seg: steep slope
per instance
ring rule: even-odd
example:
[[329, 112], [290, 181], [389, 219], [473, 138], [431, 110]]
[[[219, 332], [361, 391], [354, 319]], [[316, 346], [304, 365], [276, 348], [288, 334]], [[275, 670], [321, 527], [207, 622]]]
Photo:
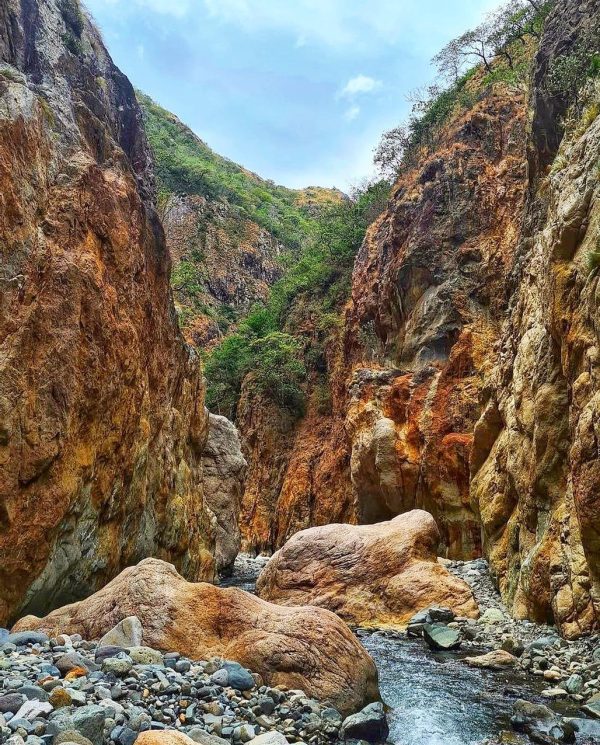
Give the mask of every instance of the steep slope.
[[555, 619], [564, 634], [571, 637], [597, 629], [600, 621], [600, 463], [598, 445], [598, 420], [600, 401], [598, 304], [598, 260], [600, 244], [600, 192], [599, 188], [600, 138], [600, 85], [598, 78], [597, 40], [600, 29], [600, 2], [567, 0], [558, 4], [547, 25], [535, 66], [530, 147], [530, 193], [523, 234], [506, 287], [512, 293], [510, 317], [504, 329], [495, 368], [486, 386], [487, 404], [476, 429], [472, 463], [472, 493], [481, 515], [485, 546], [503, 594], [516, 616], [538, 620]]
[[314, 214], [325, 206], [338, 202], [343, 196], [334, 190], [316, 188], [294, 191], [265, 180], [215, 153], [176, 117], [160, 107], [148, 97], [138, 92], [138, 99], [143, 107], [145, 124], [156, 163], [161, 217], [165, 228], [168, 247], [174, 263], [173, 286], [177, 308], [186, 338], [195, 345], [203, 346], [217, 339], [257, 304], [266, 300], [270, 286], [282, 276], [285, 260], [296, 255], [314, 227]]
[[[252, 399], [250, 385], [237, 413], [244, 444], [257, 449], [250, 460], [242, 523], [246, 544], [254, 548], [277, 547], [298, 529], [334, 521], [377, 522], [417, 507], [431, 511], [441, 529], [443, 553], [456, 558], [473, 557], [481, 552], [480, 527], [469, 497], [469, 459], [474, 425], [480, 413], [479, 397], [489, 354], [500, 333], [500, 317], [505, 307], [502, 284], [516, 245], [525, 193], [525, 150], [526, 96], [522, 85], [484, 82], [482, 73], [471, 80], [468, 107], [459, 107], [442, 129], [435, 148], [420, 155], [417, 166], [405, 169], [381, 218], [370, 227], [354, 264], [351, 297], [340, 324], [325, 344], [324, 369], [330, 406], [319, 412], [319, 398], [310, 394], [307, 416], [293, 426], [270, 406], [263, 410]], [[303, 317], [298, 300], [289, 325]], [[320, 324], [313, 318], [309, 328]]]
[[202, 382], [194, 352], [186, 347], [178, 329], [169, 287], [170, 265], [162, 228], [154, 210], [152, 159], [142, 127], [142, 117], [130, 84], [112, 63], [95, 28], [83, 14], [77, 0], [4, 0], [0, 10], [0, 223], [2, 257], [0, 315], [0, 625], [20, 612], [45, 610], [96, 590], [125, 566], [151, 554], [173, 561], [189, 579], [213, 577], [213, 529], [203, 501], [201, 457], [208, 433]]
[[[354, 368], [348, 405], [347, 427], [351, 444], [351, 469], [359, 519], [371, 523], [417, 507], [430, 511], [437, 519], [449, 557], [468, 558], [480, 553], [479, 524], [469, 500], [469, 456], [488, 356], [500, 333], [499, 324], [504, 307], [503, 282], [515, 248], [525, 190], [525, 95], [520, 88], [496, 84], [486, 88], [473, 106], [447, 126], [435, 151], [399, 179], [386, 214], [370, 230], [355, 264], [352, 304], [347, 317], [346, 335]], [[371, 362], [368, 347], [361, 343], [360, 332], [371, 328]]]

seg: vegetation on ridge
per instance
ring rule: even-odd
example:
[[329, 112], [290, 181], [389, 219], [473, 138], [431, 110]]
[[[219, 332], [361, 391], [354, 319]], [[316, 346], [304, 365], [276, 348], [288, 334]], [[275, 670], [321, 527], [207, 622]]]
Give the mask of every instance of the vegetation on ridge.
[[223, 200], [238, 209], [240, 217], [249, 219], [266, 229], [292, 251], [299, 250], [307, 236], [314, 229], [314, 204], [320, 201], [326, 205], [334, 201], [334, 191], [322, 189], [296, 191], [262, 179], [239, 165], [215, 153], [175, 116], [158, 105], [149, 97], [139, 92], [136, 94], [144, 112], [146, 132], [155, 157], [160, 199], [165, 199], [171, 194], [190, 194], [199, 195], [211, 200]]
[[555, 0], [510, 0], [476, 28], [449, 42], [432, 60], [438, 72], [437, 82], [422, 91], [415, 91], [411, 97], [413, 108], [408, 121], [384, 134], [375, 153], [374, 161], [383, 175], [393, 181], [404, 168], [413, 166], [421, 153], [434, 147], [443, 126], [457, 109], [471, 107], [480, 93], [494, 83], [523, 84], [529, 75], [532, 47], [531, 40], [537, 42], [540, 37], [544, 22]]

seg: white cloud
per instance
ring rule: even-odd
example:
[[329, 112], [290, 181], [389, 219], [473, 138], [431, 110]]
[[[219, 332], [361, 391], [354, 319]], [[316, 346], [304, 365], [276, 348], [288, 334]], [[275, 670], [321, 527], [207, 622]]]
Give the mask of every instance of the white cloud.
[[366, 75], [361, 74], [349, 80], [339, 94], [342, 97], [352, 98], [358, 95], [370, 93], [382, 87], [382, 82]]
[[358, 105], [352, 105], [344, 114], [344, 118], [349, 122], [354, 121], [359, 115], [361, 110]]

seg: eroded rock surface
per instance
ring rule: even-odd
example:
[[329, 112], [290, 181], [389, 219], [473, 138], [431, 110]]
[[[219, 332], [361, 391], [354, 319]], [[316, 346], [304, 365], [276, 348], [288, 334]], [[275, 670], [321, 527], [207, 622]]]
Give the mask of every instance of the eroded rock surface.
[[247, 464], [242, 454], [237, 429], [226, 417], [210, 414], [208, 438], [202, 454], [203, 484], [206, 504], [215, 526], [215, 558], [217, 569], [222, 575], [230, 573], [240, 548], [239, 514], [241, 507]]
[[[523, 91], [498, 85], [477, 96], [473, 106], [453, 119], [440, 135], [438, 148], [399, 178], [386, 210], [370, 229], [355, 262], [351, 297], [341, 329], [326, 346], [324, 364], [330, 406], [326, 416], [321, 415], [318, 386], [310, 385], [308, 415], [298, 424], [283, 423], [266, 408], [248, 406], [244, 396], [237, 416], [251, 465], [245, 499], [247, 548], [279, 548], [296, 530], [329, 522], [376, 523], [417, 507], [434, 514], [442, 537], [441, 554], [455, 558], [472, 558], [481, 554], [480, 526], [469, 494], [469, 463], [474, 427], [480, 415], [480, 396], [506, 304], [503, 282], [517, 244], [526, 188], [526, 97]], [[291, 309], [304, 340], [312, 338], [319, 323], [303, 316], [300, 309]], [[264, 454], [255, 452], [255, 443], [268, 443]]]
[[[600, 403], [598, 272], [589, 259], [597, 251], [600, 226], [598, 167], [600, 155], [600, 118], [584, 114], [567, 120], [567, 133], [557, 154], [563, 133], [562, 120], [569, 102], [548, 96], [546, 84], [560, 54], [568, 54], [589, 35], [597, 39], [600, 5], [596, 2], [568, 2], [559, 3], [548, 21], [536, 62], [532, 105], [534, 125], [531, 148], [531, 195], [525, 217], [524, 232], [507, 286], [513, 293], [510, 316], [504, 328], [495, 368], [487, 381], [485, 409], [476, 427], [472, 461], [472, 498], [479, 508], [486, 552], [506, 602], [515, 617], [556, 622], [564, 635], [571, 637], [597, 629], [600, 617], [600, 463], [598, 448], [598, 415]], [[586, 92], [590, 101], [598, 103], [597, 82]]]
[[91, 593], [126, 566], [150, 554], [169, 559], [190, 579], [213, 578], [213, 527], [203, 499], [203, 451], [209, 431], [197, 356], [185, 345], [178, 329], [169, 286], [170, 262], [162, 229], [154, 208], [153, 167], [131, 83], [115, 68], [98, 34], [75, 0], [4, 0], [0, 14], [0, 236], [2, 259], [0, 278], [0, 624], [25, 611], [40, 612]]
[[41, 630], [51, 635], [78, 633], [86, 639], [99, 639], [124, 618], [137, 615], [143, 626], [143, 644], [156, 649], [178, 652], [194, 660], [217, 656], [236, 661], [261, 675], [269, 685], [283, 685], [304, 691], [320, 700], [329, 700], [341, 713], [348, 714], [379, 698], [376, 669], [371, 659], [343, 622], [325, 609], [304, 606], [295, 608], [276, 606], [236, 588], [222, 589], [206, 583], [192, 584], [180, 577], [172, 565], [153, 559], [146, 559], [136, 566], [127, 569], [100, 591], [85, 600], [57, 610], [41, 619], [30, 616], [20, 620], [14, 629]]
[[477, 617], [478, 609], [468, 584], [448, 572], [437, 559], [440, 534], [432, 516], [423, 511], [414, 510], [388, 522], [365, 526], [335, 524], [301, 531], [286, 543], [272, 558], [259, 576], [257, 590], [260, 597], [285, 605], [311, 604], [330, 609], [349, 623], [360, 625], [404, 625], [417, 611], [434, 606], [443, 606], [462, 616]]

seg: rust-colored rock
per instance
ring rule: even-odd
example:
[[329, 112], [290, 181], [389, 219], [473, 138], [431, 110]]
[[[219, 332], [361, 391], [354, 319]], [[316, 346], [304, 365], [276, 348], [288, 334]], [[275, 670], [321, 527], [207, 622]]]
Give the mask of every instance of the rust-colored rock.
[[[508, 287], [513, 292], [511, 311], [488, 383], [485, 409], [476, 427], [472, 466], [472, 496], [481, 516], [485, 551], [498, 578], [503, 598], [516, 617], [555, 622], [567, 638], [596, 631], [600, 626], [600, 462], [599, 451], [600, 373], [599, 278], [597, 266], [600, 207], [598, 196], [598, 164], [600, 157], [600, 120], [593, 111], [564, 117], [568, 100], [549, 96], [546, 81], [557, 57], [586, 42], [595, 51], [600, 25], [600, 3], [596, 0], [581, 2], [567, 0], [557, 4], [547, 23], [535, 66], [532, 106], [533, 131], [530, 152], [531, 195], [524, 221], [524, 232]], [[598, 90], [587, 85], [590, 105], [597, 108]], [[587, 94], [579, 92], [581, 102]]]
[[135, 613], [143, 624], [143, 644], [156, 649], [178, 652], [193, 659], [207, 659], [215, 655], [234, 660], [260, 675], [270, 685], [284, 685], [302, 690], [320, 700], [328, 700], [343, 713], [354, 711], [378, 698], [377, 673], [373, 662], [343, 622], [325, 609], [309, 607], [279, 607], [236, 588], [222, 589], [206, 583], [192, 584], [180, 577], [172, 565], [153, 559], [146, 559], [136, 566], [127, 569], [100, 591], [85, 600], [54, 611], [42, 619], [29, 616], [19, 621], [14, 629], [41, 629], [51, 635], [80, 633], [85, 639], [98, 639], [119, 622]]
[[[403, 174], [395, 186], [387, 209], [370, 229], [355, 262], [352, 293], [344, 324], [326, 350], [326, 386], [332, 403], [326, 417], [320, 416], [318, 399], [323, 383], [309, 383], [310, 404], [306, 418], [280, 435], [280, 419], [244, 394], [238, 416], [245, 454], [250, 464], [242, 520], [246, 546], [257, 548], [279, 547], [298, 529], [329, 522], [374, 523], [417, 507], [433, 513], [442, 535], [441, 554], [454, 558], [471, 558], [481, 554], [481, 530], [469, 494], [469, 466], [474, 426], [481, 412], [480, 396], [506, 304], [503, 282], [517, 244], [525, 192], [526, 98], [524, 92], [496, 84], [479, 97], [473, 107], [454, 117], [440, 135], [438, 147], [421, 158], [418, 165]], [[310, 339], [319, 323], [295, 307], [288, 328]], [[267, 443], [264, 455], [255, 447]]]
[[432, 516], [423, 511], [414, 510], [387, 522], [367, 526], [333, 525], [311, 528], [297, 534], [276, 552], [259, 576], [257, 591], [260, 597], [285, 605], [311, 604], [332, 610], [349, 623], [360, 625], [403, 625], [417, 612], [431, 606], [450, 607], [458, 616], [477, 617], [478, 609], [468, 584], [450, 573], [437, 559], [437, 549], [441, 537]]
[[43, 612], [94, 591], [127, 565], [151, 554], [170, 559], [190, 579], [213, 577], [213, 529], [203, 498], [202, 453], [207, 435], [207, 418], [197, 356], [182, 342], [169, 289], [170, 261], [154, 206], [152, 163], [132, 85], [114, 66], [96, 30], [83, 14], [76, 22], [56, 0], [3, 0], [0, 25], [0, 242], [2, 254], [0, 280], [0, 626], [21, 612]]

